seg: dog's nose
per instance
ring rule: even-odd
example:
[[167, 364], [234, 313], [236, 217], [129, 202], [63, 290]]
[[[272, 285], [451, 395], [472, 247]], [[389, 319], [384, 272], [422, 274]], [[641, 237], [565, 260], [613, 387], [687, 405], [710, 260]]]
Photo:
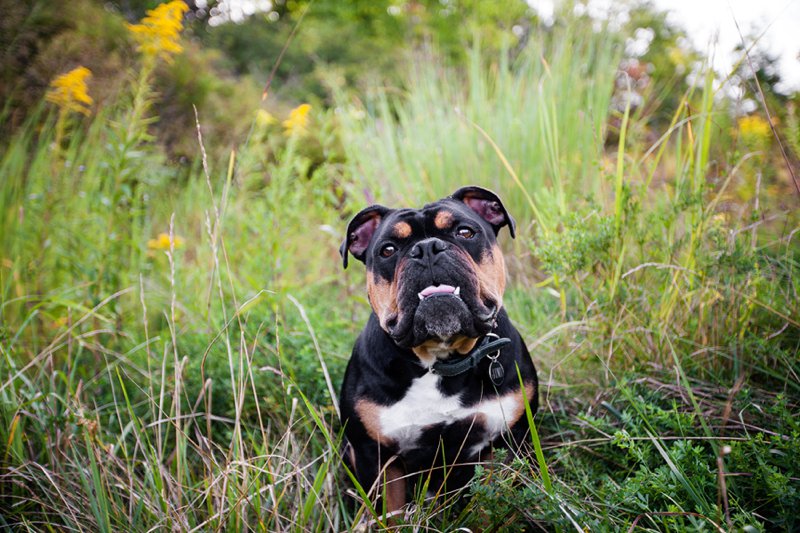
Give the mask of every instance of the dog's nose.
[[437, 254], [443, 252], [449, 248], [448, 244], [440, 239], [436, 238], [430, 238], [416, 243], [412, 248], [409, 254], [411, 258], [416, 259], [432, 258]]

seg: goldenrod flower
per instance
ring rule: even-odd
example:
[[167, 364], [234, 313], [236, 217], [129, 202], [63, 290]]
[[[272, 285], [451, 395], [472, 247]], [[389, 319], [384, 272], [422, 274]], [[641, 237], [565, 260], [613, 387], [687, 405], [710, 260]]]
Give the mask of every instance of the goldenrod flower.
[[260, 126], [265, 128], [277, 122], [277, 119], [271, 114], [267, 111], [263, 109], [259, 109], [256, 113], [256, 123]]
[[282, 124], [286, 130], [286, 135], [292, 135], [296, 133], [304, 133], [308, 123], [308, 114], [312, 107], [308, 104], [302, 104], [290, 112], [288, 119], [284, 120]]
[[91, 76], [91, 72], [88, 68], [81, 66], [67, 73], [58, 76], [51, 81], [49, 90], [46, 95], [46, 100], [55, 104], [64, 112], [75, 111], [88, 116], [93, 99], [88, 95], [86, 79]]
[[184, 15], [189, 8], [183, 0], [174, 0], [147, 11], [146, 15], [139, 24], [126, 24], [127, 28], [131, 31], [138, 44], [138, 50], [147, 58], [162, 57], [169, 62], [174, 54], [180, 53], [183, 49], [178, 40], [183, 27], [182, 20]]
[[738, 125], [742, 141], [747, 145], [753, 147], [760, 147], [767, 143], [771, 134], [769, 122], [757, 115], [750, 115], [738, 119]]
[[174, 248], [178, 248], [182, 247], [184, 243], [184, 239], [177, 235], [173, 235], [172, 242], [168, 233], [160, 233], [157, 238], [148, 240], [147, 245], [148, 249], [155, 250], [170, 250], [171, 241], [174, 245]]

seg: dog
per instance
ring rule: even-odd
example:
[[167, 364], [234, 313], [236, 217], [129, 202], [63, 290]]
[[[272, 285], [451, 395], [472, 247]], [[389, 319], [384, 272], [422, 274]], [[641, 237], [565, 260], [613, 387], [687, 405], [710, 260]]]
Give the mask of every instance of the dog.
[[340, 252], [346, 269], [349, 254], [366, 265], [368, 297], [372, 312], [352, 351], [341, 388], [340, 407], [346, 442], [345, 458], [364, 491], [375, 490], [389, 514], [402, 509], [416, 482], [424, 478], [429, 494], [465, 486], [474, 474], [475, 464], [490, 459], [493, 447], [519, 448], [529, 429], [525, 409], [526, 400], [534, 413], [538, 403], [538, 382], [534, 365], [523, 341], [502, 306], [506, 281], [504, 257], [497, 243], [498, 231], [507, 226], [513, 239], [516, 225], [495, 193], [470, 185], [420, 209], [392, 209], [376, 204], [362, 210], [350, 221]]

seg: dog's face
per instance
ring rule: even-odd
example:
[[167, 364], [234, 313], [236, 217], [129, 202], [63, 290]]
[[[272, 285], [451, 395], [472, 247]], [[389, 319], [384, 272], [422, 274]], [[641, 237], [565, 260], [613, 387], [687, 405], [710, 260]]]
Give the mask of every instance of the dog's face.
[[377, 205], [361, 210], [350, 223], [341, 251], [346, 268], [348, 252], [366, 264], [369, 301], [382, 327], [400, 347], [413, 349], [424, 363], [432, 364], [437, 357], [445, 357], [452, 351], [468, 353], [480, 336], [490, 331], [501, 307], [505, 285], [505, 264], [496, 240], [497, 232], [507, 224], [513, 238], [515, 226], [499, 198], [493, 192], [477, 187], [464, 187], [448, 197], [418, 209], [391, 209]]

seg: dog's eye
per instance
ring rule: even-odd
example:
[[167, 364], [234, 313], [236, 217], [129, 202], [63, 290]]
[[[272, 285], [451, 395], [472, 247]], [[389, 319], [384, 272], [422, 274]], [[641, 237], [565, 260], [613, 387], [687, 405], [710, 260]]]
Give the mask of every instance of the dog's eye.
[[397, 250], [395, 246], [391, 244], [386, 244], [388, 245], [383, 246], [380, 251], [380, 255], [385, 258], [391, 257], [396, 251]]
[[458, 236], [465, 239], [470, 239], [474, 237], [475, 235], [475, 231], [467, 227], [461, 226], [463, 227], [458, 228], [457, 233]]

